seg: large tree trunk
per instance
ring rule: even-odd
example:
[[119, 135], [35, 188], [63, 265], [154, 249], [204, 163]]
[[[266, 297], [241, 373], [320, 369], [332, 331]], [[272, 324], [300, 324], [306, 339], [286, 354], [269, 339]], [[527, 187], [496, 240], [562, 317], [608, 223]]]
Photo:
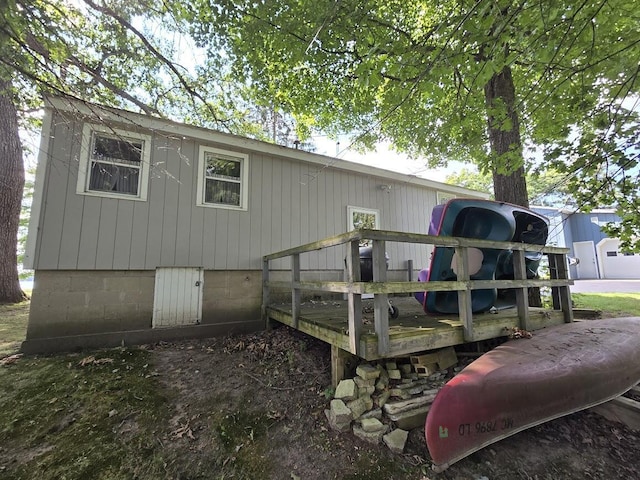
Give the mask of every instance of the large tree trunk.
[[518, 115], [516, 109], [515, 88], [510, 68], [506, 66], [500, 74], [494, 74], [490, 81], [485, 85], [485, 97], [488, 113], [488, 130], [493, 163], [492, 168], [495, 199], [527, 207], [529, 206], [524, 172], [522, 148]]
[[[528, 208], [529, 204], [526, 183], [519, 123], [519, 119], [516, 108], [515, 87], [510, 68], [506, 65], [501, 73], [495, 74], [485, 86], [485, 99], [488, 112], [488, 130], [492, 156], [493, 160], [492, 169], [495, 199], [501, 201], [523, 206]], [[529, 288], [529, 305], [534, 306], [542, 306], [539, 288]]]
[[24, 172], [24, 165], [18, 127], [17, 112], [11, 91], [11, 81], [0, 78], [0, 303], [18, 303], [26, 298], [20, 287], [17, 264], [17, 239], [20, 213], [25, 179]]

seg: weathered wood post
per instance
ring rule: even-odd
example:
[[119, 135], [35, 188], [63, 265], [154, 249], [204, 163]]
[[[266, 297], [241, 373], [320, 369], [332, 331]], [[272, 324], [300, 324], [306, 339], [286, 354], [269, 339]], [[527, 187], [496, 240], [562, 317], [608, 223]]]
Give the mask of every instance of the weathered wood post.
[[[388, 293], [374, 293], [374, 324], [377, 337], [378, 355], [384, 357], [389, 351], [389, 314]], [[387, 271], [385, 249], [385, 241], [381, 240], [374, 240], [372, 250], [373, 272], [373, 282], [386, 282], [387, 278]]]
[[267, 312], [267, 308], [270, 301], [269, 276], [269, 260], [263, 258], [262, 279], [262, 301], [261, 312], [262, 320], [264, 323], [265, 329], [269, 329], [269, 320]]
[[[569, 323], [573, 322], [573, 314], [570, 291], [568, 286], [564, 286], [556, 287], [552, 287], [552, 291], [553, 309], [562, 309], [565, 323]], [[567, 262], [565, 254], [548, 254], [550, 277], [553, 279], [560, 279], [567, 280], [569, 276]]]
[[472, 303], [471, 291], [469, 288], [470, 275], [469, 274], [468, 248], [461, 246], [455, 246], [456, 264], [456, 272], [457, 280], [465, 283], [465, 290], [458, 290], [458, 306], [459, 316], [463, 326], [465, 341], [473, 341], [474, 336], [473, 331]]
[[292, 309], [292, 327], [298, 330], [299, 317], [301, 306], [301, 291], [299, 287], [299, 283], [301, 279], [300, 266], [300, 254], [296, 253], [291, 256], [292, 260]]
[[360, 338], [362, 331], [362, 302], [360, 293], [354, 293], [354, 288], [353, 283], [361, 281], [361, 275], [359, 251], [359, 239], [349, 241], [346, 258], [347, 262], [347, 274], [348, 290], [347, 297], [349, 342], [350, 348], [350, 352], [356, 355], [360, 355]]
[[[519, 320], [519, 327], [524, 330], [528, 331], [530, 328], [529, 307], [528, 290], [527, 286], [516, 288], [516, 303]], [[514, 270], [514, 280], [526, 280], [527, 278], [525, 256], [524, 250], [513, 250], [512, 254], [512, 258]]]

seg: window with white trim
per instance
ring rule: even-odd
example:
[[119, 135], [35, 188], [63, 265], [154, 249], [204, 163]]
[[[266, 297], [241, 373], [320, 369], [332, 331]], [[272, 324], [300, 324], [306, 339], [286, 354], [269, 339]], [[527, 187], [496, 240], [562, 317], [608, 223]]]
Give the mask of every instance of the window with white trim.
[[105, 196], [138, 200], [146, 200], [147, 193], [150, 159], [151, 139], [150, 135], [110, 128], [98, 125], [84, 124], [83, 135], [77, 187], [76, 191], [81, 194]]
[[437, 204], [439, 205], [444, 204], [451, 200], [455, 198], [457, 198], [455, 194], [447, 192], [437, 191]]
[[379, 218], [380, 214], [378, 209], [370, 209], [352, 206], [347, 206], [347, 227], [348, 231], [360, 228], [373, 229], [380, 229], [380, 223]]
[[[376, 209], [370, 209], [352, 206], [347, 206], [347, 231], [350, 231], [361, 228], [368, 229], [380, 229], [380, 212]], [[372, 243], [368, 240], [363, 240], [360, 244], [362, 246]]]
[[197, 196], [197, 205], [243, 210], [247, 210], [248, 198], [248, 155], [236, 152], [227, 151], [201, 145], [199, 154]]

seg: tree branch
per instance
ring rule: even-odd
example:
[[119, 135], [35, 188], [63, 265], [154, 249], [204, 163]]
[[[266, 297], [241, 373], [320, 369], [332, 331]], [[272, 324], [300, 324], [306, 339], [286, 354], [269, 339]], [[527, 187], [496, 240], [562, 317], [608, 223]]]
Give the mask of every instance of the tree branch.
[[138, 37], [148, 50], [169, 69], [175, 75], [179, 82], [191, 98], [194, 109], [197, 109], [194, 98], [198, 99], [205, 105], [215, 121], [221, 124], [227, 123], [219, 118], [206, 99], [194, 89], [189, 84], [184, 77], [181, 72], [179, 72], [174, 63], [167, 58], [151, 44], [147, 38], [128, 21], [109, 8], [98, 5], [93, 0], [82, 0], [88, 5], [95, 10], [114, 19], [126, 29]]

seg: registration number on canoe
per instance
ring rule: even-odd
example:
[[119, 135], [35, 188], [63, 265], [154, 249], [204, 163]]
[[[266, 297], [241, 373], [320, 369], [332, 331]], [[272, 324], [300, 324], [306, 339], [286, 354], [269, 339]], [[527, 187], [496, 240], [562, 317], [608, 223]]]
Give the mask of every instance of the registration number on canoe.
[[499, 430], [506, 430], [514, 427], [514, 422], [512, 418], [505, 418], [500, 420], [475, 422], [475, 424], [468, 423], [460, 424], [458, 428], [458, 434], [462, 436], [474, 434], [481, 434], [495, 432]]

